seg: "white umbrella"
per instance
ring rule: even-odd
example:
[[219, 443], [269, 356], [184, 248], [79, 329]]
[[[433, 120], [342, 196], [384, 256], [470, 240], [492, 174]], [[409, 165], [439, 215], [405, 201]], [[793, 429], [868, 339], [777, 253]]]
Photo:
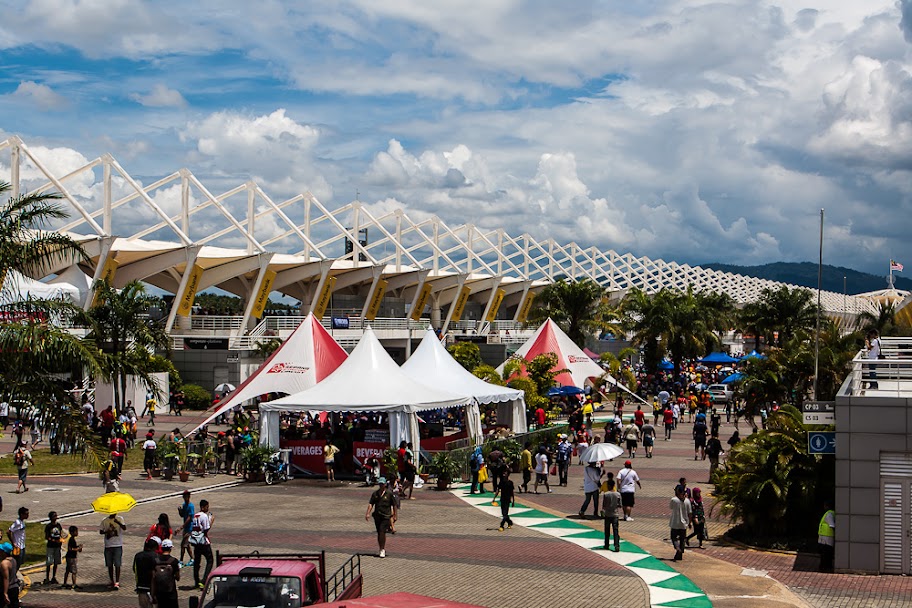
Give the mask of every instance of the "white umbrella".
[[624, 449], [617, 445], [612, 443], [597, 443], [588, 447], [583, 453], [581, 457], [582, 461], [588, 463], [595, 463], [603, 461], [611, 460], [624, 454]]
[[214, 388], [216, 393], [227, 393], [235, 391], [236, 387], [232, 384], [228, 383], [222, 383]]

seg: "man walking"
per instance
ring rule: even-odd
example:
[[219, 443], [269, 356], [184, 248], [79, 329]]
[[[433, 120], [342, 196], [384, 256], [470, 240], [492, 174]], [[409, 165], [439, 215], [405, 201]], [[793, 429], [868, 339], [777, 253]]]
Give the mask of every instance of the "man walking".
[[630, 423], [625, 429], [623, 435], [625, 440], [629, 458], [635, 458], [639, 439], [640, 437], [640, 428], [633, 423]]
[[623, 521], [633, 521], [631, 515], [635, 502], [635, 492], [637, 487], [642, 488], [639, 477], [634, 469], [633, 471], [631, 460], [626, 460], [623, 468], [619, 471], [617, 478], [624, 514]]
[[718, 433], [713, 433], [706, 446], [705, 452], [710, 461], [709, 478], [708, 483], [713, 483], [714, 474], [718, 468], [719, 464], [720, 456], [724, 451], [721, 443], [718, 437]]
[[646, 420], [641, 430], [643, 444], [646, 456], [646, 458], [652, 458], [652, 455], [656, 433], [655, 426]]
[[[194, 551], [193, 558], [194, 578], [195, 586], [202, 589], [211, 571], [213, 556], [209, 534], [215, 517], [209, 513], [209, 503], [206, 499], [199, 502], [200, 511], [194, 514], [189, 542], [193, 547]], [[202, 557], [206, 558], [206, 566], [202, 580], [199, 573]]]
[[584, 485], [585, 499], [579, 511], [579, 516], [581, 519], [585, 518], [585, 513], [591, 500], [593, 507], [593, 517], [597, 516], [599, 507], [598, 500], [600, 489], [602, 471], [597, 462], [591, 462], [584, 468]]
[[509, 478], [510, 472], [509, 468], [505, 468], [502, 474], [499, 487], [500, 491], [500, 505], [502, 517], [498, 531], [503, 531], [505, 524], [508, 528], [512, 528], [513, 523], [509, 515], [509, 511], [511, 506], [515, 505], [515, 499], [514, 482]]
[[521, 486], [521, 491], [528, 494], [528, 485], [531, 480], [532, 470], [533, 472], [532, 458], [532, 454], [530, 450], [531, 443], [527, 441], [524, 445], [524, 448], [521, 454], [520, 460], [521, 464], [521, 469], [523, 476], [523, 482]]
[[18, 510], [18, 517], [8, 529], [8, 536], [12, 544], [13, 549], [11, 554], [16, 562], [17, 569], [22, 566], [25, 560], [26, 536], [26, 527], [25, 522], [29, 516], [29, 509], [21, 506]]
[[670, 502], [670, 509], [671, 513], [670, 518], [671, 540], [676, 552], [674, 557], [674, 561], [680, 561], [683, 557], [686, 541], [686, 533], [691, 524], [691, 506], [689, 501], [685, 495], [685, 490], [683, 486], [679, 485], [675, 487], [675, 495]]
[[178, 562], [171, 554], [173, 543], [170, 539], [164, 539], [161, 544], [161, 555], [157, 557], [151, 581], [151, 598], [158, 608], [178, 608], [178, 602], [177, 583], [180, 579], [180, 566]]
[[558, 469], [559, 481], [559, 486], [567, 486], [568, 473], [572, 456], [572, 446], [567, 435], [562, 433], [561, 440], [557, 447], [556, 461]]
[[180, 548], [180, 562], [184, 564], [185, 554], [191, 559], [189, 566], [192, 565], [193, 553], [189, 543], [193, 521], [195, 513], [195, 505], [190, 501], [191, 493], [189, 490], [184, 490], [182, 494], [183, 502], [178, 508], [178, 513], [182, 520], [182, 536]]
[[123, 518], [113, 512], [101, 522], [99, 533], [104, 536], [104, 558], [109, 576], [109, 588], [117, 591], [120, 587], [120, 579], [122, 562], [123, 542], [123, 533], [127, 529]]
[[151, 594], [151, 582], [153, 573], [158, 556], [157, 550], [159, 546], [155, 540], [150, 539], [145, 541], [143, 550], [135, 554], [133, 562], [133, 571], [135, 576], [136, 586], [135, 590], [137, 594], [139, 608], [153, 608], [153, 604]]
[[622, 507], [621, 500], [621, 496], [615, 489], [615, 482], [609, 479], [607, 482], [607, 491], [604, 495], [602, 506], [603, 514], [605, 520], [604, 525], [604, 549], [609, 550], [610, 533], [613, 529], [614, 541], [614, 547], [613, 551], [619, 552], [619, 520], [618, 509]]
[[394, 497], [387, 485], [387, 481], [385, 477], [381, 477], [378, 481], [378, 489], [372, 493], [365, 515], [366, 522], [373, 515], [376, 530], [379, 549], [379, 558], [385, 558], [386, 554], [385, 550], [386, 536], [386, 532], [390, 528], [390, 524], [397, 520], [397, 511]]

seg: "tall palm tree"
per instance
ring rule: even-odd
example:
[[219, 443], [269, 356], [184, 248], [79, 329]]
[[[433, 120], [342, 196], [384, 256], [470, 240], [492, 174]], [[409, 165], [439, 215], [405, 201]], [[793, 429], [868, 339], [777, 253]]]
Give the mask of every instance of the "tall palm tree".
[[[760, 326], [770, 333], [778, 332], [778, 339], [775, 343], [780, 346], [800, 332], [812, 330], [816, 324], [818, 310], [816, 305], [813, 292], [805, 288], [790, 289], [784, 285], [776, 289], [767, 288], [762, 291], [758, 303], [760, 310]], [[771, 336], [767, 335], [768, 343]]]
[[573, 341], [581, 348], [585, 347], [586, 337], [594, 332], [603, 330], [619, 332], [619, 327], [614, 309], [609, 302], [605, 288], [592, 280], [571, 281], [566, 279], [561, 279], [545, 287], [536, 297], [529, 318], [529, 323], [541, 323], [549, 317], [562, 328]]
[[881, 336], [888, 335], [896, 335], [897, 324], [896, 319], [897, 310], [895, 304], [891, 302], [879, 302], [874, 313], [868, 311], [864, 311], [858, 316], [858, 321], [864, 333], [866, 333], [871, 330], [876, 330]]
[[103, 353], [102, 366], [106, 376], [113, 380], [115, 407], [119, 410], [123, 407], [126, 391], [127, 375], [137, 376], [148, 389], [157, 388], [151, 374], [151, 354], [156, 349], [168, 348], [169, 339], [162, 326], [150, 320], [147, 313], [158, 299], [146, 294], [144, 285], [136, 279], [126, 284], [123, 289], [118, 290], [102, 279], [95, 284], [96, 301], [94, 305], [83, 315], [83, 320], [90, 329], [87, 338], [94, 341]]
[[766, 332], [763, 326], [764, 317], [759, 303], [755, 301], [746, 304], [736, 313], [736, 326], [741, 334], [751, 334], [754, 339], [754, 345], [753, 350], [760, 353], [761, 347], [761, 338]]
[[679, 373], [683, 359], [703, 356], [720, 342], [718, 332], [731, 328], [734, 306], [730, 298], [723, 294], [695, 292], [690, 285], [685, 292], [668, 289], [662, 289], [651, 298], [638, 289], [630, 290], [620, 308], [625, 313], [627, 325], [634, 335], [634, 342], [648, 348], [658, 345], [658, 350], [651, 352], [647, 350], [647, 365], [654, 365], [665, 351], [671, 354], [675, 375]]

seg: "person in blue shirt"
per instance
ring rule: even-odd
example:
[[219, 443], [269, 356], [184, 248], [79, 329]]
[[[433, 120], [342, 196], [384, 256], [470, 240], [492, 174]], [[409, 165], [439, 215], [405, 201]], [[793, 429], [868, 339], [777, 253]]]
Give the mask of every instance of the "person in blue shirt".
[[558, 468], [559, 482], [559, 486], [567, 486], [569, 468], [572, 456], [572, 445], [569, 440], [567, 434], [562, 434], [560, 442], [557, 447], [556, 462]]
[[[190, 501], [191, 493], [188, 489], [182, 493], [183, 502], [178, 508], [178, 513], [182, 519], [182, 524], [181, 528], [182, 534], [180, 559], [180, 563], [184, 565], [192, 565], [192, 557], [193, 553], [189, 543], [192, 524], [195, 513], [195, 505]], [[185, 552], [191, 558], [187, 564], [184, 564], [184, 558]]]

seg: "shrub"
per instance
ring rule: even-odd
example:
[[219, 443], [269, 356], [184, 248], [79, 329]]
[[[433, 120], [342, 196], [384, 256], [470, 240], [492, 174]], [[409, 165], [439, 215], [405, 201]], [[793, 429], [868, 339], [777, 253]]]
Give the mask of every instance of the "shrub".
[[212, 403], [213, 398], [210, 392], [198, 385], [192, 384], [186, 384], [181, 387], [185, 396], [185, 408], [195, 410], [206, 410]]

